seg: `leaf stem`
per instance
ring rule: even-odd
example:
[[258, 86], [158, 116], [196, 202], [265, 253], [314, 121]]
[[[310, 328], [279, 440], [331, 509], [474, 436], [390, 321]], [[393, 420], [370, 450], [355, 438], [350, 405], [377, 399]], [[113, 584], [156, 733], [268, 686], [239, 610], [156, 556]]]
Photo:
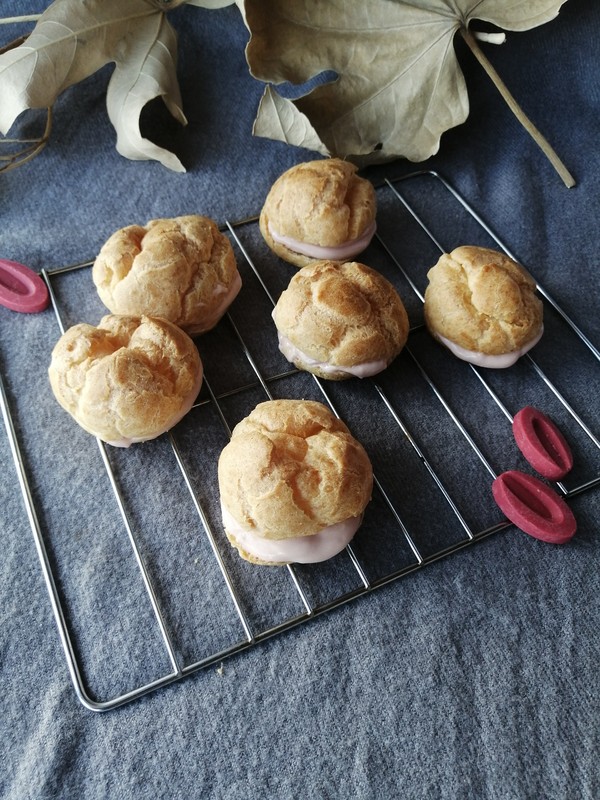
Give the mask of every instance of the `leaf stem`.
[[8, 162], [0, 167], [0, 173], [7, 172], [28, 162], [38, 155], [49, 141], [52, 125], [52, 107], [48, 107], [44, 133], [37, 139], [24, 139], [2, 140], [3, 143], [7, 142], [11, 143], [21, 143], [29, 145], [21, 151], [15, 152], [6, 157], [0, 157], [0, 160]]
[[39, 14], [32, 15], [19, 16], [0, 18], [0, 24], [11, 24], [27, 22], [37, 22], [41, 15]]
[[550, 144], [528, 117], [516, 101], [490, 62], [482, 51], [472, 33], [467, 28], [461, 28], [460, 31], [463, 38], [496, 87], [514, 115], [538, 145], [568, 188], [574, 187], [576, 181]]

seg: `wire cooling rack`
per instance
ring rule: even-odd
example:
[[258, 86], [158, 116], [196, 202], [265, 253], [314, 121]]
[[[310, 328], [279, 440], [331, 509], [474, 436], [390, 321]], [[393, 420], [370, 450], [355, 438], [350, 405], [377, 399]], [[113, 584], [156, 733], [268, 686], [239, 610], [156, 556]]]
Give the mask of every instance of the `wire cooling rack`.
[[[459, 361], [433, 341], [423, 326], [422, 307], [427, 271], [443, 252], [465, 243], [494, 247], [519, 260], [450, 184], [437, 173], [419, 171], [378, 187], [378, 236], [360, 259], [382, 272], [399, 290], [409, 313], [411, 328], [407, 347], [386, 371], [371, 379], [327, 382], [291, 368], [278, 351], [276, 332], [270, 316], [274, 303], [295, 271], [265, 248], [255, 218], [223, 225], [234, 246], [243, 281], [243, 291], [215, 330], [196, 339], [206, 369], [203, 387], [194, 408], [175, 429], [156, 440], [121, 451], [88, 436], [50, 399], [29, 431], [16, 424], [3, 380], [0, 398], [15, 467], [70, 674], [78, 699], [90, 710], [105, 712], [178, 680], [430, 564], [509, 526], [491, 496], [491, 482], [504, 469], [528, 469], [511, 438], [512, 417], [523, 405], [534, 405], [552, 416], [573, 446], [576, 467], [556, 488], [567, 498], [598, 487], [599, 409], [571, 391], [584, 375], [591, 397], [599, 397], [598, 349], [541, 285], [546, 333], [539, 345], [508, 370], [483, 370]], [[227, 542], [220, 521], [216, 463], [234, 425], [259, 402], [278, 397], [302, 397], [324, 401], [364, 444], [374, 465], [375, 490], [360, 530], [344, 552], [324, 564], [258, 568], [241, 560]], [[92, 286], [89, 262], [42, 273], [50, 290], [56, 320], [48, 329], [48, 354], [61, 331], [81, 320], [96, 323], [105, 312]], [[35, 452], [36, 424], [56, 431], [53, 452]], [[569, 352], [569, 375], [565, 375], [561, 358]], [[50, 392], [41, 379], [39, 391]], [[26, 456], [21, 440], [27, 434]]]

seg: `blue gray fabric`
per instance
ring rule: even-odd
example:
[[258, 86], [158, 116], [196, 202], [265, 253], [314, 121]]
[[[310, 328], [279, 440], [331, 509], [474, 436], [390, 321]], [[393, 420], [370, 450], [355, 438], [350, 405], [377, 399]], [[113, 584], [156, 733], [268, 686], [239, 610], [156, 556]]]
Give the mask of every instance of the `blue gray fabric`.
[[[564, 548], [543, 544], [510, 526], [361, 596], [112, 710], [97, 713], [82, 705], [71, 681], [17, 477], [8, 436], [0, 433], [1, 633], [0, 796], [6, 800], [186, 798], [338, 798], [430, 800], [594, 800], [600, 796], [600, 633], [600, 490], [586, 489], [569, 499], [578, 521], [578, 535]], [[177, 175], [154, 163], [126, 161], [117, 154], [104, 103], [109, 67], [70, 89], [56, 102], [51, 142], [33, 162], [0, 176], [0, 255], [48, 271], [91, 260], [107, 237], [124, 224], [192, 212], [207, 214], [222, 224], [256, 215], [272, 182], [286, 168], [315, 154], [254, 137], [250, 131], [262, 88], [248, 73], [243, 51], [247, 34], [235, 7], [211, 12], [185, 6], [172, 13], [180, 44], [179, 71], [188, 127], [173, 122], [158, 104], [143, 112], [144, 133], [178, 154], [188, 171]], [[517, 122], [469, 53], [456, 42], [472, 102], [469, 120], [443, 136], [439, 153], [421, 166], [400, 160], [365, 172], [378, 186], [422, 168], [440, 171], [596, 346], [600, 346], [597, 221], [600, 217], [598, 50], [600, 10], [584, 0], [569, 0], [556, 20], [487, 52], [524, 109], [560, 153], [578, 182], [567, 189]], [[0, 367], [32, 494], [86, 687], [99, 700], [120, 695], [170, 672], [116, 504], [109, 502], [99, 449], [50, 396], [45, 370], [59, 330], [52, 311], [26, 316], [0, 308]], [[134, 528], [140, 531], [143, 558], [182, 664], [192, 664], [244, 640], [240, 622], [188, 494], [181, 492], [170, 443], [165, 438], [110, 455]], [[331, 390], [332, 399], [370, 451], [383, 487], [389, 488], [426, 558], [458, 542], [465, 533], [439, 515], [423, 462], [400, 433], [378, 420], [371, 384], [354, 381]], [[502, 520], [489, 498], [490, 475], [434, 403], [423, 403], [418, 371], [406, 353], [378, 383], [448, 487], [475, 534]], [[247, 337], [262, 374], [284, 371], [268, 320], [269, 303], [247, 263], [243, 264], [244, 287], [227, 322], [198, 341], [210, 385], [232, 423], [265, 395], [259, 387], [227, 400], [229, 388], [254, 379], [234, 333]], [[425, 365], [495, 472], [527, 466], [516, 450], [503, 410], [481, 401], [482, 385], [416, 328], [409, 349]], [[600, 433], [599, 372], [596, 362], [549, 312], [547, 332], [535, 355], [597, 437]], [[218, 539], [217, 545], [240, 590], [252, 630], [261, 631], [303, 612], [286, 571], [249, 568]], [[211, 523], [218, 519], [213, 457], [227, 437], [205, 391], [202, 404], [178, 428], [176, 440]], [[374, 579], [414, 564], [414, 556], [378, 495], [355, 543], [357, 556]], [[436, 249], [397, 204], [386, 184], [379, 189], [381, 234], [421, 290]], [[432, 177], [400, 184], [447, 249], [470, 235], [489, 243]], [[67, 324], [97, 320], [103, 312], [85, 268], [52, 279]], [[529, 388], [528, 366], [522, 363], [507, 376], [486, 376], [510, 413], [529, 402], [563, 415], [551, 390]], [[326, 605], [335, 586], [352, 593], [358, 580], [346, 560], [296, 572], [312, 603]], [[247, 249], [275, 298], [292, 273], [267, 252], [254, 226], [240, 226], [236, 252]], [[571, 487], [598, 476], [598, 450], [570, 427], [576, 460]], [[270, 384], [276, 395], [319, 396], [312, 380], [296, 375]], [[414, 326], [421, 322], [421, 305], [404, 276], [396, 275]], [[374, 267], [390, 269], [389, 259], [377, 243], [368, 253]], [[24, 13], [24, 3], [3, 0], [1, 16]], [[45, 3], [31, 0], [26, 11], [42, 10]], [[18, 31], [1, 30], [5, 42]]]

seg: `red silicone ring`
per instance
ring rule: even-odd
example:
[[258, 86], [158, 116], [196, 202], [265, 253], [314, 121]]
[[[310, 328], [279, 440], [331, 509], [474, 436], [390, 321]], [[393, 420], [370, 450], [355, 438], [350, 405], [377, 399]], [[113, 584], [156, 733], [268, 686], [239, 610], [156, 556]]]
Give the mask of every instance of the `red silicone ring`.
[[29, 268], [16, 262], [0, 258], [0, 304], [11, 310], [24, 313], [36, 313], [45, 309], [49, 303], [49, 293], [46, 285], [40, 276]]
[[513, 420], [513, 434], [518, 447], [531, 466], [539, 473], [550, 480], [560, 480], [570, 471], [573, 465], [573, 457], [569, 446], [561, 432], [547, 415], [532, 406], [526, 406], [517, 413]]
[[575, 518], [571, 510], [562, 497], [537, 478], [515, 470], [511, 470], [503, 473], [496, 478], [492, 485], [493, 496], [497, 504], [509, 520], [526, 533], [543, 541], [556, 544], [563, 544], [569, 541], [574, 535], [577, 527]]

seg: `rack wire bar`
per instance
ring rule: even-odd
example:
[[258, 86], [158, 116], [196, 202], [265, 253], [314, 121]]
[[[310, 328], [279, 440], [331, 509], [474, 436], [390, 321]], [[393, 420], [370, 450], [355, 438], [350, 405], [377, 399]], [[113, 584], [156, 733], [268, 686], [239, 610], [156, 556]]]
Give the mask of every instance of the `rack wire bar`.
[[180, 470], [185, 482], [210, 543], [213, 554], [218, 564], [243, 628], [247, 642], [252, 642], [254, 638], [249, 620], [243, 609], [243, 604], [236, 591], [234, 583], [220, 554], [213, 531], [209, 523], [206, 515], [193, 489], [192, 482], [176, 441], [173, 435], [169, 433], [170, 442]]
[[[441, 479], [436, 472], [434, 468], [421, 449], [418, 443], [402, 420], [391, 402], [377, 384], [375, 384], [377, 390], [382, 400], [392, 416], [396, 423], [403, 432], [418, 456], [421, 460], [456, 517], [465, 531], [469, 539], [473, 539], [473, 534], [464, 518]], [[441, 396], [433, 383], [422, 369], [422, 372], [430, 386], [436, 393], [440, 400]], [[420, 560], [422, 558], [415, 546], [414, 550]], [[475, 447], [476, 452], [481, 455], [481, 451]], [[408, 534], [404, 528], [407, 538]]]
[[[461, 534], [427, 549], [396, 502], [388, 477], [375, 473], [374, 490], [390, 531], [384, 530], [400, 559], [379, 572], [371, 565], [368, 550], [352, 542], [337, 559], [345, 559], [338, 569], [336, 560], [323, 597], [311, 583], [312, 572], [293, 564], [277, 574], [287, 576], [295, 609], [282, 619], [257, 620], [240, 574], [210, 504], [215, 489], [205, 494], [194, 476], [176, 430], [166, 434], [182, 485], [199, 523], [195, 532], [203, 531], [238, 625], [226, 642], [200, 657], [183, 657], [178, 651], [175, 633], [170, 627], [168, 602], [156, 587], [156, 576], [148, 566], [146, 550], [128, 508], [128, 501], [103, 443], [98, 441], [102, 462], [140, 576], [164, 652], [156, 657], [158, 665], [166, 654], [169, 667], [155, 679], [140, 681], [132, 688], [107, 698], [94, 697], [86, 682], [80, 654], [71, 629], [72, 609], [68, 608], [47, 549], [54, 533], [41, 524], [28, 473], [36, 468], [25, 464], [4, 381], [0, 374], [0, 405], [18, 480], [70, 676], [80, 702], [91, 711], [108, 711], [195, 673], [355, 599], [508, 528], [510, 523], [496, 515], [496, 521], [475, 529], [433, 459], [421, 445], [422, 432], [408, 421], [381, 381], [370, 379], [361, 382], [385, 424], [392, 424], [421, 467]], [[226, 407], [230, 401], [258, 395], [271, 400], [276, 385], [302, 377], [297, 369], [273, 370], [260, 367], [260, 357], [230, 312], [223, 322], [232, 334], [235, 346], [253, 375], [221, 390], [213, 388], [213, 375], [204, 376], [202, 392], [190, 414], [213, 412], [227, 439], [232, 429]], [[456, 433], [484, 472], [493, 479], [497, 472], [446, 396], [443, 382], [432, 374], [411, 344], [423, 332], [423, 324], [414, 324], [402, 357], [414, 368], [430, 400], [434, 402], [449, 431]], [[400, 187], [421, 181], [433, 182], [508, 256], [516, 258], [482, 218], [445, 178], [435, 172], [417, 171], [377, 187], [377, 192], [388, 192], [435, 247], [443, 253], [444, 247], [429, 223], [404, 196]], [[527, 380], [546, 388], [583, 433], [588, 446], [600, 451], [600, 439], [530, 353], [522, 360], [527, 369]], [[227, 232], [271, 307], [276, 302], [267, 277], [243, 239], [242, 231], [255, 231], [258, 217], [248, 217], [235, 223], [227, 221], [221, 229]], [[394, 252], [394, 243], [378, 232], [375, 241], [391, 267], [422, 304], [424, 295], [412, 270], [405, 268]], [[65, 332], [60, 303], [52, 283], [90, 268], [92, 261], [41, 272], [48, 286], [59, 330]], [[600, 351], [546, 291], [538, 285], [540, 294], [596, 361], [600, 359]], [[510, 424], [513, 414], [480, 368], [469, 365], [489, 400]], [[339, 418], [347, 418], [339, 404], [345, 402], [327, 382], [310, 375], [315, 391]], [[600, 487], [600, 474], [585, 474], [574, 487], [557, 484], [565, 497], [570, 498]]]

